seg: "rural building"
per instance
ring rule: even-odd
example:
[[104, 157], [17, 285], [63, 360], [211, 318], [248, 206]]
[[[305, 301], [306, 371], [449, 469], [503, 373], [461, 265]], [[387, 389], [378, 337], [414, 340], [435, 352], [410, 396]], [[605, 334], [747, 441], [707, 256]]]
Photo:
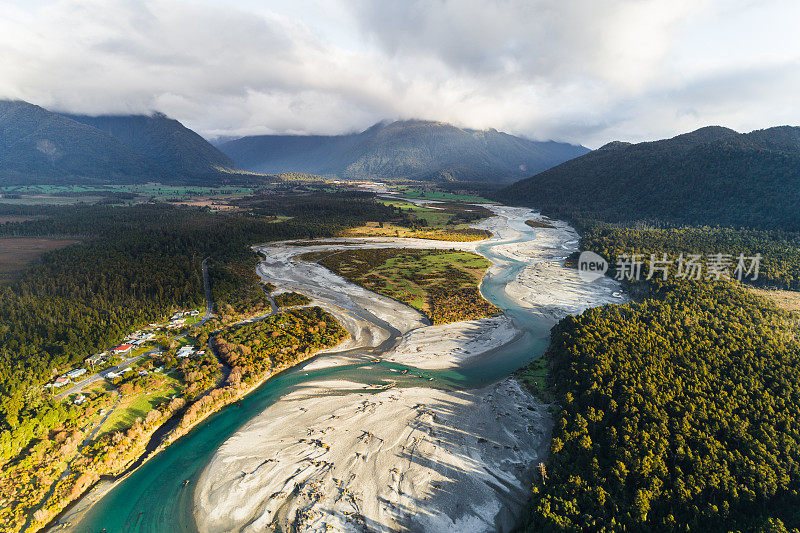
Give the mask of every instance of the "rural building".
[[86, 397], [82, 394], [78, 394], [72, 402], [76, 405], [80, 405], [84, 403], [86, 401]]
[[105, 358], [105, 354], [99, 353], [101, 354], [96, 354], [89, 357], [85, 359], [85, 363], [91, 366], [94, 366], [101, 363]]
[[112, 349], [112, 353], [116, 355], [127, 355], [132, 350], [133, 346], [132, 344], [122, 344]]
[[78, 377], [86, 373], [86, 369], [82, 368], [77, 368], [79, 369], [74, 369], [66, 373], [65, 376], [71, 379], [77, 378]]
[[55, 379], [51, 386], [57, 388], [61, 387], [69, 383], [69, 379], [67, 377], [63, 376], [59, 376], [59, 377]]
[[177, 358], [185, 358], [191, 356], [194, 351], [194, 346], [185, 346], [181, 348], [180, 348], [176, 355]]

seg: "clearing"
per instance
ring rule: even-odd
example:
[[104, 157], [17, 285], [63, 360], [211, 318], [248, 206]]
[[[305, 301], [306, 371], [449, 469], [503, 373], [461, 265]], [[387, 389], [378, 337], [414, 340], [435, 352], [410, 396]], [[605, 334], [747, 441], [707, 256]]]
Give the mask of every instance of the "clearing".
[[800, 292], [785, 290], [762, 289], [744, 286], [751, 292], [771, 300], [781, 309], [793, 312], [800, 312]]
[[475, 222], [492, 216], [492, 212], [484, 207], [465, 203], [445, 202], [427, 205], [417, 205], [409, 201], [382, 199], [381, 203], [397, 208], [402, 216], [398, 220], [390, 222], [372, 222], [344, 231], [343, 236], [376, 237], [374, 236], [413, 238], [464, 242], [481, 240], [492, 236], [488, 231], [469, 227]]
[[109, 432], [128, 429], [139, 418], [145, 418], [151, 410], [168, 401], [174, 396], [178, 395], [183, 388], [182, 382], [175, 378], [164, 374], [151, 372], [146, 378], [146, 385], [139, 383], [135, 386], [139, 390], [123, 396], [118, 407], [111, 413], [100, 429], [98, 436]]
[[74, 239], [25, 238], [9, 237], [11, 238], [0, 238], [0, 273], [11, 272], [22, 269], [44, 253], [62, 248], [80, 242]]

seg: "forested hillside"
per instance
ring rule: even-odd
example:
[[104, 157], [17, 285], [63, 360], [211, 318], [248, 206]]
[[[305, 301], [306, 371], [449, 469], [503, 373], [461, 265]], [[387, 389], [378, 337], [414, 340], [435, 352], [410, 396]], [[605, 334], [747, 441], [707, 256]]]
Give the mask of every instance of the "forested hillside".
[[496, 198], [507, 203], [532, 206], [551, 216], [572, 219], [583, 217], [614, 222], [649, 220], [682, 224], [741, 227], [800, 231], [800, 128], [786, 126], [740, 134], [726, 128], [710, 127], [670, 139], [637, 144], [613, 143], [514, 184], [499, 192]]
[[417, 120], [379, 123], [360, 133], [335, 136], [300, 136], [270, 135], [246, 137], [220, 144], [220, 149], [231, 157], [240, 167], [258, 172], [275, 173], [294, 171], [356, 179], [382, 178], [387, 179], [406, 178], [444, 182], [467, 181], [490, 183], [509, 182], [551, 167], [586, 152], [584, 147], [562, 143], [533, 141], [493, 130], [479, 131], [459, 128], [449, 124]]
[[155, 179], [157, 172], [156, 165], [109, 135], [90, 126], [25, 102], [0, 100], [0, 184], [25, 184], [62, 182], [67, 183], [84, 180], [105, 180], [127, 182], [137, 179], [144, 181]]
[[[645, 282], [652, 253], [658, 261], [665, 253], [672, 261], [681, 253], [762, 255], [759, 278], [751, 284], [800, 290], [800, 240], [795, 232], [697, 227], [651, 227], [583, 221], [581, 247], [603, 255], [610, 263], [612, 276], [617, 258], [639, 254], [643, 262], [641, 281], [624, 283], [637, 302], [624, 305], [607, 305], [561, 321], [553, 330], [551, 344], [544, 357], [549, 374], [544, 398], [554, 399], [559, 407], [546, 474], [535, 484], [532, 503], [524, 522], [526, 531], [558, 530], [579, 531], [783, 531], [800, 526], [800, 412], [800, 348], [797, 316], [777, 309], [772, 302], [754, 295], [737, 282], [708, 280], [704, 270], [701, 281], [676, 280], [674, 264], [665, 283], [659, 274]], [[526, 374], [542, 371], [532, 366]]]
[[104, 115], [100, 116], [68, 115], [68, 117], [107, 133], [132, 150], [167, 170], [194, 178], [217, 176], [220, 171], [235, 169], [234, 162], [195, 132], [185, 127], [181, 123], [162, 114], [158, 113], [151, 115]]
[[710, 254], [724, 253], [730, 256], [730, 272], [736, 265], [736, 258], [741, 254], [747, 257], [761, 256], [757, 279], [746, 278], [747, 283], [760, 287], [794, 290], [800, 290], [800, 234], [775, 230], [758, 230], [700, 227], [629, 227], [624, 225], [596, 222], [590, 222], [581, 227], [581, 249], [593, 251], [606, 259], [612, 268], [623, 254], [630, 256], [637, 254], [644, 263], [643, 276], [648, 273], [648, 265], [652, 255], [658, 262], [667, 253], [667, 260], [672, 261], [672, 276], [676, 271], [676, 261], [680, 254], [699, 254], [703, 256], [701, 263], [705, 264]]
[[148, 116], [103, 116], [95, 117], [59, 114], [22, 101], [0, 100], [0, 184], [30, 185], [35, 184], [55, 184], [142, 183], [155, 180], [164, 183], [193, 183], [214, 182], [233, 179], [231, 172], [236, 170], [232, 161], [197, 134], [176, 121], [159, 114]]

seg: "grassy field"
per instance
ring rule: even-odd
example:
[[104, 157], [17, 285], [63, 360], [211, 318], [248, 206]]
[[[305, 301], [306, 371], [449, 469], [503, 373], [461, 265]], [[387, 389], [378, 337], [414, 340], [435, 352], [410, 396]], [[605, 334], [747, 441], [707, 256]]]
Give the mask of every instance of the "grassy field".
[[151, 374], [150, 386], [144, 391], [123, 397], [119, 405], [111, 414], [100, 429], [99, 434], [126, 429], [132, 425], [138, 417], [144, 418], [147, 413], [180, 392], [182, 385], [180, 381], [170, 376], [159, 374]]
[[103, 199], [103, 196], [62, 196], [47, 194], [26, 194], [11, 198], [5, 197], [0, 198], [0, 204], [15, 205], [52, 205], [56, 206], [73, 205], [80, 203], [95, 203]]
[[546, 394], [548, 371], [547, 361], [545, 357], [540, 357], [525, 367], [519, 370], [517, 374], [527, 388], [533, 393], [545, 399], [545, 401], [550, 401]]
[[491, 262], [473, 253], [435, 250], [377, 249], [354, 249], [334, 252], [317, 252], [302, 255], [304, 259], [317, 261], [327, 268], [368, 289], [401, 301], [425, 313], [435, 325], [495, 315], [501, 312], [481, 296], [478, 289], [479, 283]]
[[488, 238], [492, 235], [486, 231], [469, 227], [477, 221], [492, 215], [492, 213], [483, 207], [470, 204], [449, 202], [438, 203], [434, 206], [420, 206], [408, 201], [394, 200], [378, 200], [383, 204], [395, 207], [402, 211], [405, 221], [393, 223], [370, 223], [354, 228], [349, 229], [344, 232], [344, 236], [359, 237], [367, 236], [372, 237], [381, 236], [409, 238], [418, 238], [451, 241], [474, 241]]
[[433, 190], [410, 187], [399, 187], [397, 191], [405, 196], [411, 198], [446, 201], [466, 202], [485, 203], [492, 204], [497, 203], [490, 200], [474, 195], [456, 194], [438, 190]]
[[35, 220], [42, 217], [31, 216], [23, 215], [0, 215], [0, 225], [7, 223], [25, 222], [26, 221]]
[[20, 270], [32, 262], [38, 257], [44, 253], [78, 243], [79, 241], [72, 239], [25, 238], [0, 238], [0, 273], [5, 273]]
[[215, 187], [165, 185], [158, 183], [148, 183], [146, 184], [116, 185], [41, 185], [0, 187], [0, 203], [15, 205], [72, 205], [80, 202], [93, 203], [111, 198], [116, 199], [121, 203], [137, 203], [152, 200], [167, 200], [179, 203], [187, 203], [191, 205], [212, 206], [227, 199], [238, 197], [252, 193], [253, 189], [249, 187], [235, 187], [231, 186]]

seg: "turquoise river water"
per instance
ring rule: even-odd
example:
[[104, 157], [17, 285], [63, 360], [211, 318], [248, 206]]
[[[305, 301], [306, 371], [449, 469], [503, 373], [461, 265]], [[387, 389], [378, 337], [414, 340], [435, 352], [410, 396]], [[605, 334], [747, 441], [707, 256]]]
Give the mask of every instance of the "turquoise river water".
[[[413, 369], [400, 380], [398, 370], [409, 367], [394, 363], [365, 364], [361, 363], [314, 370], [291, 369], [269, 380], [239, 403], [224, 408], [137, 469], [94, 505], [75, 528], [79, 533], [114, 532], [172, 533], [197, 531], [193, 514], [193, 492], [196, 481], [218, 447], [242, 426], [296, 386], [309, 381], [341, 379], [367, 384], [380, 383], [382, 378], [398, 381], [398, 386], [429, 386], [463, 389], [479, 387], [501, 379], [542, 354], [547, 345], [551, 321], [518, 305], [505, 294], [505, 287], [526, 264], [520, 261], [507, 258], [493, 249], [500, 244], [491, 240], [478, 247], [480, 253], [492, 259], [501, 259], [504, 266], [498, 273], [484, 278], [481, 288], [483, 296], [506, 313], [524, 333], [517, 340], [457, 371], [421, 371]], [[511, 221], [511, 227], [523, 235], [514, 242], [530, 241], [536, 232], [520, 219]]]

